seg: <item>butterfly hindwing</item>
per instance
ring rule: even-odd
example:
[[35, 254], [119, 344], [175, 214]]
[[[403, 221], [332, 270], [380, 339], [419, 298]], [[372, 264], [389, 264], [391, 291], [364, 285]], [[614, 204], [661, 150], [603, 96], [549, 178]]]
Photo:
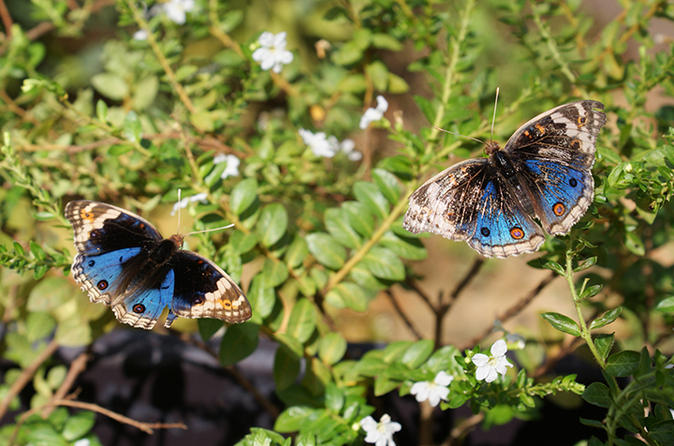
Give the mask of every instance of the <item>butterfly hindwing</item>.
[[592, 202], [594, 187], [594, 181], [590, 172], [573, 168], [557, 162], [532, 159], [524, 162], [531, 175], [526, 175], [530, 190], [534, 191], [536, 213], [545, 230], [552, 235], [562, 235], [568, 233], [570, 229], [585, 213]]
[[482, 195], [477, 204], [474, 231], [468, 242], [470, 246], [484, 256], [502, 258], [536, 251], [544, 239], [544, 234], [522, 208], [512, 189], [496, 175], [481, 189]]
[[139, 328], [152, 329], [156, 323], [163, 310], [170, 305], [174, 290], [174, 270], [169, 270], [165, 275], [161, 283], [151, 287], [140, 287], [123, 297], [121, 301], [112, 305], [112, 309], [116, 317], [119, 321], [133, 326]]
[[175, 316], [191, 318], [214, 318], [221, 319], [228, 323], [238, 323], [243, 322], [251, 317], [251, 307], [241, 290], [227, 274], [215, 264], [202, 256], [186, 251], [178, 251], [172, 260], [172, 266], [175, 273], [175, 287], [171, 304], [169, 317], [166, 322], [166, 326], [170, 326]]

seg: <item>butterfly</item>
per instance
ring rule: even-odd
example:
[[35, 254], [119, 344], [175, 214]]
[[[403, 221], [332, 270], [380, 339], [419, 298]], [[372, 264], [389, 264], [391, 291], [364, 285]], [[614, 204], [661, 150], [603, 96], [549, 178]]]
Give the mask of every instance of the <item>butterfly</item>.
[[101, 302], [110, 306], [119, 321], [139, 328], [152, 329], [165, 307], [170, 308], [164, 326], [169, 328], [177, 316], [189, 318], [217, 318], [229, 323], [243, 323], [252, 316], [251, 307], [243, 292], [229, 276], [213, 262], [192, 252], [182, 249], [183, 236], [177, 233], [166, 239], [146, 220], [128, 211], [102, 202], [84, 201], [70, 201], [65, 208], [65, 215], [72, 225], [74, 232], [74, 242], [77, 252], [72, 267], [73, 277], [87, 293], [92, 302]]
[[[552, 235], [564, 235], [584, 215], [593, 200], [594, 182], [591, 171], [594, 161], [596, 137], [607, 119], [601, 102], [584, 100], [558, 106], [535, 117], [521, 126], [509, 139], [502, 149], [495, 141], [489, 141], [484, 145], [488, 158], [469, 159], [452, 166], [428, 180], [410, 196], [408, 209], [403, 220], [403, 226], [412, 233], [431, 232], [452, 240], [464, 240], [482, 256], [502, 258], [536, 251], [544, 241], [544, 231]], [[533, 219], [538, 218], [540, 226]]]

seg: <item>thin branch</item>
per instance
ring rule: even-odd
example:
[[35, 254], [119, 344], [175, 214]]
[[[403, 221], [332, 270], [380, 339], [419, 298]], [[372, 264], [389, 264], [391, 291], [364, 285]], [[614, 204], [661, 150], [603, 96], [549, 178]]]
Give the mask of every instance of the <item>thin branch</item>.
[[430, 296], [422, 289], [417, 281], [411, 278], [406, 279], [406, 283], [419, 297], [432, 311], [435, 311], [435, 307], [431, 301]]
[[[557, 273], [550, 272], [531, 292], [519, 300], [505, 311], [496, 317], [495, 319], [503, 323], [520, 313], [525, 308], [536, 298], [545, 287], [557, 277]], [[484, 329], [483, 332], [473, 338], [466, 344], [459, 349], [461, 350], [473, 347], [489, 335], [492, 331], [492, 325]]]
[[465, 436], [467, 432], [471, 430], [480, 423], [481, 423], [485, 416], [483, 412], [480, 412], [464, 420], [452, 429], [448, 438], [442, 444], [442, 446], [450, 446], [462, 444], [459, 440]]
[[155, 429], [171, 429], [175, 428], [187, 430], [187, 426], [183, 423], [157, 423], [141, 422], [112, 411], [95, 404], [65, 399], [58, 399], [47, 403], [47, 405], [61, 406], [65, 406], [77, 408], [99, 413], [121, 423], [130, 425], [140, 430], [149, 434], [153, 434]]
[[[86, 365], [90, 357], [87, 353], [82, 353], [71, 363], [67, 374], [62, 384], [49, 400], [60, 400], [66, 397], [67, 393], [74, 383], [77, 377], [81, 373], [86, 369]], [[45, 419], [54, 410], [55, 406], [49, 406], [44, 408], [41, 415]]]
[[38, 369], [58, 348], [58, 344], [53, 339], [31, 364], [22, 371], [17, 380], [13, 383], [5, 397], [0, 403], [0, 419], [3, 418], [11, 402], [31, 380]]
[[0, 16], [2, 20], [3, 25], [5, 29], [6, 35], [9, 40], [13, 36], [11, 35], [12, 31], [13, 21], [9, 12], [5, 4], [4, 0], [0, 0]]
[[417, 330], [414, 325], [400, 306], [396, 300], [394, 295], [390, 289], [386, 289], [384, 292], [389, 298], [389, 299], [402, 320], [415, 337], [419, 340], [423, 339], [423, 337]]
[[457, 285], [450, 295], [452, 299], [456, 299], [463, 290], [471, 281], [477, 274], [485, 262], [485, 259], [482, 257], [476, 257], [471, 267], [464, 277]]

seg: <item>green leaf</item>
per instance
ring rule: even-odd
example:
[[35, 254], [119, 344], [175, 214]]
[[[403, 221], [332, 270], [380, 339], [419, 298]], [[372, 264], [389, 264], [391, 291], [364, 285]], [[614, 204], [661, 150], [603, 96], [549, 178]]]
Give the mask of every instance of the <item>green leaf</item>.
[[253, 178], [249, 178], [239, 182], [232, 190], [230, 197], [230, 208], [236, 215], [240, 215], [249, 208], [250, 205], [255, 201], [257, 192], [257, 181]]
[[332, 269], [338, 269], [344, 264], [347, 254], [345, 248], [341, 245], [332, 237], [325, 233], [317, 232], [306, 235], [306, 239], [310, 253], [316, 258], [316, 260], [325, 266]]
[[26, 317], [26, 335], [29, 341], [33, 342], [43, 338], [52, 333], [56, 325], [56, 322], [50, 314], [46, 312], [30, 312]]
[[347, 344], [344, 338], [339, 333], [331, 332], [325, 335], [320, 339], [318, 352], [320, 359], [329, 365], [335, 364], [342, 358], [346, 351]]
[[655, 308], [658, 311], [665, 313], [674, 313], [674, 296], [669, 296], [658, 303]]
[[257, 235], [254, 233], [245, 233], [239, 230], [234, 230], [231, 234], [228, 242], [236, 254], [242, 255], [247, 253], [255, 247], [258, 241]]
[[374, 298], [374, 293], [365, 290], [359, 285], [349, 282], [341, 282], [327, 293], [326, 298], [326, 302], [337, 308], [342, 308], [347, 307], [357, 311], [365, 311], [369, 302]]
[[232, 365], [245, 358], [256, 350], [259, 340], [259, 326], [250, 322], [234, 325], [228, 327], [221, 341], [219, 355], [220, 363], [225, 366]]
[[284, 262], [269, 259], [266, 259], [261, 273], [263, 277], [265, 288], [273, 288], [282, 284], [288, 278], [289, 274], [287, 267]]
[[568, 317], [559, 313], [552, 312], [542, 313], [542, 317], [546, 320], [555, 328], [560, 331], [576, 336], [580, 336], [580, 331], [578, 325], [575, 321]]
[[614, 339], [614, 334], [601, 334], [594, 337], [593, 341], [598, 352], [602, 358], [602, 359], [606, 360], [610, 352], [613, 345]]
[[389, 205], [387, 200], [374, 184], [362, 181], [359, 181], [355, 183], [353, 188], [354, 194], [358, 201], [365, 205], [369, 209], [373, 210], [379, 217], [383, 219], [388, 215]]
[[362, 242], [360, 237], [356, 231], [351, 226], [348, 215], [341, 209], [335, 208], [331, 208], [326, 210], [324, 218], [327, 231], [339, 242], [343, 245], [350, 248], [356, 248], [360, 246]]
[[49, 386], [53, 389], [57, 389], [61, 385], [64, 380], [66, 376], [67, 371], [66, 367], [62, 365], [58, 365], [51, 368], [47, 374], [46, 381]]
[[376, 168], [372, 170], [372, 177], [375, 183], [381, 192], [391, 204], [396, 204], [400, 197], [400, 192], [399, 181], [392, 173], [380, 168]]
[[404, 265], [398, 256], [393, 252], [386, 248], [375, 246], [367, 253], [359, 263], [359, 265], [363, 266], [368, 270], [376, 277], [389, 280], [400, 281], [405, 278], [405, 272]]
[[383, 236], [380, 241], [381, 246], [389, 249], [402, 258], [413, 260], [421, 260], [426, 258], [427, 254], [426, 250], [422, 242], [417, 238], [405, 237], [401, 237], [395, 234], [391, 231], [387, 231]]
[[301, 298], [294, 305], [288, 320], [287, 333], [302, 343], [306, 342], [313, 333], [316, 325], [316, 321], [317, 317], [315, 309], [312, 303], [307, 298]]
[[221, 328], [223, 327], [223, 321], [218, 319], [204, 318], [198, 318], [197, 321], [198, 330], [202, 340], [207, 341]]
[[79, 439], [87, 433], [93, 428], [95, 421], [95, 415], [93, 412], [85, 411], [80, 411], [69, 417], [66, 421], [62, 432], [63, 438], [69, 441], [73, 441]]
[[256, 275], [251, 282], [247, 295], [252, 307], [254, 316], [256, 314], [263, 318], [265, 318], [272, 313], [276, 300], [274, 289], [266, 287], [266, 281], [264, 277], [260, 275]]
[[336, 413], [339, 413], [344, 406], [345, 398], [344, 392], [333, 383], [329, 382], [326, 386], [325, 391], [325, 407], [331, 410]]
[[350, 224], [358, 233], [367, 238], [371, 236], [374, 230], [374, 220], [367, 206], [359, 202], [344, 202], [341, 207], [346, 213], [349, 219]]
[[620, 305], [619, 307], [615, 308], [604, 313], [599, 317], [593, 320], [590, 325], [590, 330], [597, 329], [605, 326], [615, 321], [619, 317], [623, 309]]
[[295, 236], [292, 242], [289, 246], [285, 254], [285, 260], [287, 265], [291, 268], [297, 268], [302, 265], [304, 260], [308, 254], [308, 245], [305, 238], [299, 236]]
[[406, 350], [400, 361], [411, 369], [415, 369], [417, 368], [426, 361], [433, 351], [434, 343], [432, 340], [421, 340], [414, 343]]
[[102, 122], [107, 122], [108, 114], [108, 109], [107, 105], [103, 100], [99, 99], [96, 104], [96, 115], [98, 119]]
[[274, 380], [277, 389], [282, 390], [287, 388], [296, 381], [300, 370], [300, 358], [291, 350], [284, 345], [280, 345], [276, 352], [274, 360], [273, 371]]
[[288, 217], [285, 209], [280, 203], [273, 203], [263, 208], [257, 224], [257, 232], [263, 245], [268, 247], [278, 242], [285, 233], [288, 223]]
[[98, 92], [104, 96], [114, 100], [120, 101], [127, 97], [129, 93], [129, 87], [122, 77], [113, 73], [101, 73], [94, 75], [91, 79], [91, 83]]
[[640, 356], [638, 352], [627, 350], [623, 350], [612, 355], [607, 359], [605, 371], [610, 375], [616, 377], [624, 377], [629, 376], [635, 372], [639, 365], [639, 360]]
[[397, 40], [392, 35], [383, 33], [376, 33], [372, 35], [372, 46], [377, 48], [389, 50], [394, 51], [398, 51], [402, 49], [402, 44]]
[[579, 263], [574, 269], [574, 273], [575, 272], [581, 271], [587, 269], [596, 264], [597, 260], [597, 259], [596, 255], [592, 257], [588, 258]]
[[304, 426], [305, 426], [308, 420], [313, 419], [317, 410], [309, 407], [297, 406], [292, 406], [281, 413], [276, 420], [274, 424], [274, 430], [284, 433], [295, 432], [299, 431]]
[[604, 383], [594, 382], [588, 385], [582, 395], [583, 399], [589, 403], [600, 407], [607, 408], [611, 405], [611, 399], [608, 387]]

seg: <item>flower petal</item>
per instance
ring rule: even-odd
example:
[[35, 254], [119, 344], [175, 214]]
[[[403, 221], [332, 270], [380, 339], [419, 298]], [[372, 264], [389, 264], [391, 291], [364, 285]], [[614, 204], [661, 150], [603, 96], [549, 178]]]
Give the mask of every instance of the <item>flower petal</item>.
[[499, 339], [492, 345], [490, 351], [493, 356], [504, 356], [507, 351], [507, 346], [506, 342], [502, 339]]
[[434, 380], [435, 383], [442, 386], [448, 386], [454, 380], [454, 376], [450, 375], [443, 371], [440, 371], [436, 376]]
[[484, 366], [479, 366], [477, 367], [475, 376], [478, 381], [483, 380], [488, 377], [492, 369], [491, 367], [487, 365], [482, 365]]
[[486, 365], [489, 359], [487, 355], [480, 353], [474, 355], [471, 359], [474, 365], [478, 366], [479, 367]]

